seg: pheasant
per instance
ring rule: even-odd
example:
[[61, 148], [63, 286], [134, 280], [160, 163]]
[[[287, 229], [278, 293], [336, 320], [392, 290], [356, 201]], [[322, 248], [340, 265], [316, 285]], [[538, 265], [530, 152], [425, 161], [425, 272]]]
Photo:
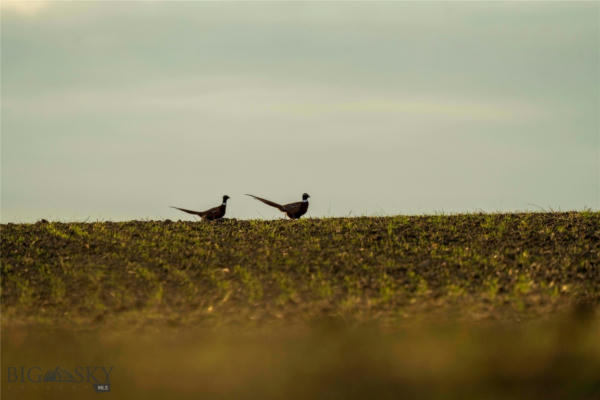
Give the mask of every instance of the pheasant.
[[205, 211], [195, 211], [187, 209], [171, 206], [171, 208], [177, 209], [184, 212], [195, 215], [209, 221], [216, 220], [221, 218], [225, 215], [226, 209], [227, 200], [229, 199], [229, 195], [224, 195], [222, 204], [216, 207], [209, 209]]
[[281, 205], [266, 199], [249, 194], [246, 195], [254, 198], [287, 214], [288, 217], [294, 219], [298, 219], [307, 212], [308, 206], [309, 205], [308, 200], [309, 196], [306, 192], [302, 196], [302, 201]]

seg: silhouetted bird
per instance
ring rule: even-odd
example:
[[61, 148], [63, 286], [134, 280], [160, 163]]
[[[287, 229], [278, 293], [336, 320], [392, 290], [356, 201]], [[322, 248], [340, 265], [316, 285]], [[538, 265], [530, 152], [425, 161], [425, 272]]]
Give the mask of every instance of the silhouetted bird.
[[284, 205], [281, 205], [266, 199], [262, 198], [250, 194], [246, 194], [270, 206], [274, 207], [287, 214], [288, 217], [294, 219], [298, 219], [307, 212], [308, 206], [309, 205], [308, 200], [309, 196], [306, 192], [302, 196], [302, 202], [296, 202]]
[[222, 204], [218, 206], [205, 211], [195, 211], [181, 208], [172, 206], [170, 207], [184, 212], [198, 216], [205, 219], [209, 221], [216, 220], [221, 218], [225, 215], [226, 209], [226, 203], [230, 196], [224, 195]]

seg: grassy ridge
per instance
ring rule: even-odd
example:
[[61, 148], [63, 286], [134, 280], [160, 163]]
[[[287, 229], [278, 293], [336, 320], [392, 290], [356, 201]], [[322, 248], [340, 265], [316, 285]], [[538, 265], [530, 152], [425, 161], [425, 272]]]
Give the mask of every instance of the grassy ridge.
[[7, 366], [40, 365], [42, 370], [90, 365], [114, 365], [110, 398], [139, 398], [306, 399], [391, 398], [448, 399], [482, 398], [491, 399], [595, 399], [600, 397], [600, 212], [586, 212], [325, 219], [262, 221], [178, 222], [66, 223], [8, 224], [1, 226], [2, 372], [2, 399], [98, 398], [88, 384], [8, 382]]
[[154, 316], [168, 315], [172, 323], [219, 322], [276, 318], [309, 319], [322, 316], [345, 316], [361, 319], [395, 319], [422, 313], [423, 307], [431, 310], [459, 306], [461, 314], [468, 318], [518, 318], [550, 312], [564, 302], [599, 302], [600, 296], [600, 213], [511, 214], [331, 219], [289, 221], [244, 221], [226, 220], [216, 223], [171, 222], [77, 223], [45, 223], [2, 226], [2, 303], [5, 322], [26, 317], [70, 320], [85, 323], [113, 318], [122, 313], [152, 311]]

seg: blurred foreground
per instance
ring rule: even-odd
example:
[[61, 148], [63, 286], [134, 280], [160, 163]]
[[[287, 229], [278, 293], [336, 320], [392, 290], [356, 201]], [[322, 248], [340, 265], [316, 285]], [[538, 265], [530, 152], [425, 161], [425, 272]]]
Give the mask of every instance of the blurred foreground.
[[[390, 330], [373, 324], [354, 324], [339, 320], [330, 320], [292, 326], [272, 325], [268, 327], [214, 329], [166, 327], [111, 330], [81, 330], [26, 327], [11, 327], [3, 330], [3, 355], [2, 399], [95, 399], [99, 396], [120, 399], [199, 399], [282, 399], [413, 398], [428, 399], [598, 399], [600, 393], [600, 319], [584, 307], [548, 320], [519, 324], [486, 323], [480, 324], [410, 324]], [[103, 366], [110, 370], [111, 393], [97, 394], [84, 373], [82, 382], [7, 382], [7, 366], [40, 366], [42, 371], [59, 367], [72, 371], [77, 367]], [[93, 377], [103, 383], [105, 374], [98, 370]], [[31, 374], [34, 381], [40, 372], [35, 369]]]

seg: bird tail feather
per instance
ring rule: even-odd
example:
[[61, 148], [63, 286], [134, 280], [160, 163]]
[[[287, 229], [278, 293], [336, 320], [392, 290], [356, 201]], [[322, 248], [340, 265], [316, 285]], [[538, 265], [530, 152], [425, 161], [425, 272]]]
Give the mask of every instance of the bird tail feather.
[[182, 208], [177, 207], [173, 206], [169, 206], [172, 208], [177, 209], [184, 212], [202, 217], [204, 217], [206, 213]]
[[245, 194], [256, 199], [268, 205], [278, 209], [281, 211], [285, 212], [285, 210], [283, 206], [279, 204], [266, 199], [249, 194]]

